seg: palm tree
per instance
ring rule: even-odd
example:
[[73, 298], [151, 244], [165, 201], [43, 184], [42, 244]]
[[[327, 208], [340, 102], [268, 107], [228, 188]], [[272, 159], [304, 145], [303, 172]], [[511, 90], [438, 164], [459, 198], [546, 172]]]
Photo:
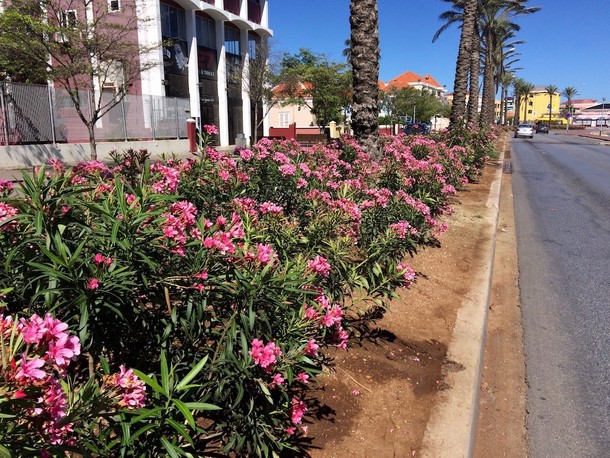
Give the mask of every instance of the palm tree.
[[349, 66], [351, 63], [351, 40], [347, 38], [344, 42], [345, 47], [342, 52], [342, 56], [346, 58], [346, 61]]
[[501, 86], [500, 115], [500, 121], [502, 125], [505, 125], [507, 120], [507, 105], [506, 100], [508, 92], [508, 88], [512, 85], [515, 78], [513, 73], [509, 72], [504, 72], [499, 78], [499, 82]]
[[378, 85], [379, 71], [379, 52], [378, 13], [377, 0], [350, 0], [350, 61], [352, 68], [352, 128], [356, 141], [376, 159], [380, 158], [379, 143], [379, 89]]
[[552, 116], [552, 104], [553, 96], [557, 93], [558, 89], [559, 88], [555, 85], [549, 85], [544, 88], [546, 92], [549, 96], [549, 129], [551, 128]]
[[529, 97], [534, 88], [534, 84], [527, 82], [525, 82], [521, 87], [521, 92], [519, 96], [525, 103], [524, 108], [524, 121], [527, 122], [527, 113], [528, 109]]
[[470, 71], [471, 53], [478, 52], [478, 37], [475, 33], [476, 29], [477, 10], [478, 0], [456, 0], [456, 3], [462, 2], [463, 8], [463, 13], [460, 40], [456, 65], [456, 69], [454, 83], [454, 94], [450, 118], [450, 129], [454, 128], [465, 119], [466, 96], [468, 85], [468, 79]]
[[[572, 100], [578, 93], [577, 89], [573, 87], [569, 86], [564, 89], [561, 94], [562, 95], [567, 98], [566, 107], [567, 111], [570, 116], [573, 114], [572, 111]], [[566, 130], [568, 130], [570, 121], [568, 118], [568, 122], [566, 124]]]
[[490, 124], [494, 117], [495, 95], [497, 91], [497, 85], [498, 67], [503, 55], [502, 49], [509, 45], [508, 41], [514, 38], [516, 32], [520, 31], [520, 26], [513, 21], [514, 17], [533, 13], [539, 11], [540, 7], [526, 7], [527, 0], [483, 0], [479, 19], [480, 23], [482, 44], [484, 52], [484, 67], [481, 121], [482, 125]]

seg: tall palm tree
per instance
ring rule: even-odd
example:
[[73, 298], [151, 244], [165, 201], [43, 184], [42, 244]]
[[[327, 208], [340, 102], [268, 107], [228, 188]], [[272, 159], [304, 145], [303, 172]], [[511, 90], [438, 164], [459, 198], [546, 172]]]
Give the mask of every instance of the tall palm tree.
[[540, 7], [530, 7], [526, 6], [528, 0], [483, 0], [479, 21], [480, 22], [482, 46], [484, 50], [484, 67], [481, 121], [482, 125], [490, 124], [494, 118], [495, 96], [497, 89], [496, 79], [498, 74], [497, 68], [499, 64], [499, 58], [503, 55], [502, 50], [507, 44], [507, 40], [512, 40], [521, 27], [512, 20], [517, 16], [531, 14], [539, 11]]
[[552, 103], [553, 97], [558, 91], [558, 87], [555, 85], [549, 85], [544, 88], [546, 92], [549, 96], [549, 128], [550, 130], [552, 119]]
[[[567, 111], [570, 116], [573, 114], [572, 111], [572, 100], [578, 93], [577, 89], [573, 87], [569, 86], [562, 91], [561, 95], [562, 95], [567, 98], [566, 107]], [[570, 119], [569, 118], [566, 124], [566, 130], [569, 130]]]
[[379, 71], [379, 52], [378, 13], [377, 0], [350, 0], [350, 61], [352, 68], [352, 128], [356, 141], [376, 159], [380, 159], [379, 136], [379, 91], [378, 87]]
[[520, 87], [520, 92], [518, 96], [520, 100], [524, 105], [524, 122], [527, 122], [527, 116], [529, 100], [529, 97], [534, 88], [533, 84], [528, 82], [524, 82]]
[[507, 105], [506, 101], [508, 92], [508, 89], [512, 84], [515, 78], [514, 74], [511, 72], [504, 72], [499, 78], [501, 88], [500, 111], [500, 123], [505, 126], [507, 119]]
[[454, 85], [454, 94], [450, 118], [450, 129], [454, 128], [464, 120], [466, 112], [466, 95], [468, 87], [468, 79], [470, 71], [471, 53], [479, 51], [478, 42], [478, 37], [475, 33], [476, 29], [477, 12], [478, 0], [456, 0], [456, 2], [462, 2], [463, 10], [460, 39], [457, 58]]
[[[469, 74], [470, 82], [470, 96], [468, 106], [468, 119], [470, 123], [476, 121], [478, 114], [479, 96], [479, 84], [481, 53], [483, 53], [484, 74], [483, 87], [482, 119], [487, 123], [492, 122], [495, 103], [495, 94], [498, 88], [498, 78], [499, 72], [493, 62], [497, 62], [498, 50], [507, 46], [505, 40], [514, 37], [514, 31], [519, 30], [519, 26], [510, 21], [513, 16], [532, 13], [538, 11], [540, 7], [526, 7], [527, 0], [476, 0], [475, 11], [475, 23], [472, 30], [474, 40], [471, 45]], [[463, 35], [466, 15], [466, 6], [470, 0], [443, 0], [452, 5], [452, 9], [439, 15], [439, 19], [445, 22], [434, 35], [433, 41], [436, 41], [442, 32], [454, 24], [460, 24]], [[454, 104], [459, 93], [457, 84], [454, 90]], [[455, 110], [461, 110], [459, 105]], [[461, 59], [458, 53], [458, 61]]]

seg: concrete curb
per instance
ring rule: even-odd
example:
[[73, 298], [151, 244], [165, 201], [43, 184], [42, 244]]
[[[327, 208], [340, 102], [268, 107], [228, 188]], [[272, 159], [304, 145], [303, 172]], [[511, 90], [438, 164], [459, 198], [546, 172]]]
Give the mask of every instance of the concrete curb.
[[[452, 338], [447, 350], [446, 365], [447, 375], [445, 381], [452, 388], [439, 393], [439, 401], [434, 408], [426, 429], [423, 442], [422, 458], [470, 458], [473, 454], [479, 408], [479, 400], [486, 332], [492, 280], [502, 178], [505, 147], [501, 149], [499, 160], [500, 165], [495, 171], [483, 217], [485, 238], [484, 247], [485, 258], [477, 270], [472, 272], [474, 286], [463, 299], [462, 304], [457, 316]], [[507, 135], [505, 142], [510, 142]]]

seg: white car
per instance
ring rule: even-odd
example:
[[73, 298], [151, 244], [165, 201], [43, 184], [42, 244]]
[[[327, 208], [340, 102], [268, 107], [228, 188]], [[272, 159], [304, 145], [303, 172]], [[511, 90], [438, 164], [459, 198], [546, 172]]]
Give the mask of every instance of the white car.
[[514, 136], [515, 138], [522, 137], [526, 137], [533, 138], [534, 136], [534, 127], [530, 124], [519, 124], [515, 132]]

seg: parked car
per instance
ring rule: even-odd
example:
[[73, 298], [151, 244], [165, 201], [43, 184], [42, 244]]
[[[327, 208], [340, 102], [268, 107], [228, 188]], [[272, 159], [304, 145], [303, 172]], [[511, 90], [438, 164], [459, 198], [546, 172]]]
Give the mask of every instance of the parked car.
[[519, 124], [515, 132], [514, 137], [517, 138], [522, 137], [526, 137], [533, 138], [534, 136], [534, 129], [532, 125], [523, 123], [524, 124]]
[[536, 125], [536, 133], [544, 133], [548, 134], [549, 132], [549, 127], [547, 124], [543, 123], [540, 123]]
[[422, 134], [424, 135], [430, 133], [431, 125], [427, 123], [408, 123], [403, 129], [403, 134]]

